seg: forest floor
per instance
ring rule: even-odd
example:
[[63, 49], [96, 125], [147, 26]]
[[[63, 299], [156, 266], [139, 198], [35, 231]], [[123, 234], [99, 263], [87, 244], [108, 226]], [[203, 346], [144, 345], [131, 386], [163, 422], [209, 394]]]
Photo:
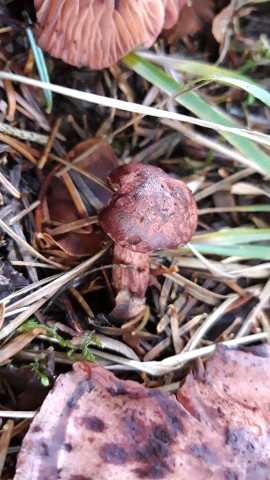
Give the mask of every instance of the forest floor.
[[[52, 97], [42, 89], [9, 76], [1, 77], [1, 72], [22, 75], [28, 79], [40, 80], [23, 17], [23, 9], [35, 21], [33, 1], [11, 0], [0, 2], [0, 217], [0, 316], [1, 366], [0, 403], [2, 422], [0, 465], [3, 480], [13, 478], [17, 453], [35, 410], [39, 408], [59, 373], [69, 371], [74, 361], [84, 359], [97, 362], [122, 378], [136, 380], [148, 387], [159, 387], [173, 393], [194, 363], [198, 366], [220, 341], [237, 345], [255, 344], [267, 341], [269, 332], [270, 264], [270, 136], [270, 2], [197, 1], [189, 17], [181, 19], [186, 28], [176, 32], [164, 32], [149, 52], [132, 53], [116, 65], [101, 71], [73, 67], [49, 56], [45, 56], [51, 84], [72, 89], [75, 94], [53, 93]], [[103, 185], [114, 166], [139, 162], [160, 167], [172, 176], [186, 182], [195, 195], [199, 213], [198, 229], [189, 245], [173, 250], [157, 250], [150, 255], [151, 282], [147, 290], [144, 308], [117, 324], [109, 318], [114, 306], [115, 290], [111, 278], [113, 260], [111, 243], [98, 225], [97, 212], [111, 195]], [[80, 100], [78, 91], [113, 99], [115, 103], [108, 109], [106, 102], [94, 103], [86, 96]], [[167, 113], [154, 116], [147, 107], [156, 107]], [[139, 105], [140, 110], [128, 109], [130, 103]], [[118, 100], [129, 102], [125, 111]], [[187, 117], [179, 122], [177, 114]], [[224, 21], [228, 27], [222, 32]]]

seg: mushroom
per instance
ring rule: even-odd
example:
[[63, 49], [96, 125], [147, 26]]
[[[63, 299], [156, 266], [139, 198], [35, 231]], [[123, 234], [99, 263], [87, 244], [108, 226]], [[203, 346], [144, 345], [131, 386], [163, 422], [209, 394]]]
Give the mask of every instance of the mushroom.
[[144, 308], [144, 302], [145, 292], [150, 280], [149, 253], [155, 250], [176, 248], [189, 242], [195, 232], [197, 224], [197, 209], [194, 197], [185, 183], [173, 178], [157, 167], [141, 164], [131, 163], [116, 168], [108, 178], [111, 187], [116, 190], [108, 204], [99, 211], [99, 223], [108, 236], [115, 242], [114, 253], [114, 263], [128, 265], [132, 265], [133, 270], [117, 267], [113, 269], [113, 281], [117, 291], [119, 292], [116, 298], [116, 307], [110, 316], [115, 320], [122, 322]]
[[183, 3], [188, 0], [43, 0], [34, 0], [37, 18], [37, 24], [35, 32], [40, 47], [55, 57], [60, 58], [64, 61], [77, 67], [86, 66], [96, 69], [100, 69], [110, 66], [131, 51], [139, 47], [148, 48], [152, 45], [160, 33], [163, 27], [170, 28], [176, 21]]

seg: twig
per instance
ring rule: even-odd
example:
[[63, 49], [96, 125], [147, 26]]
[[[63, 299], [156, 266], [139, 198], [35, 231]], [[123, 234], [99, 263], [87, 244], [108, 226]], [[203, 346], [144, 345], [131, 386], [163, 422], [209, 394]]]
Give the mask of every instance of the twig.
[[0, 123], [0, 132], [14, 137], [22, 140], [31, 141], [39, 144], [44, 145], [47, 143], [49, 137], [48, 136], [43, 134], [39, 134], [35, 132], [24, 130], [19, 129], [5, 123], [1, 122]]

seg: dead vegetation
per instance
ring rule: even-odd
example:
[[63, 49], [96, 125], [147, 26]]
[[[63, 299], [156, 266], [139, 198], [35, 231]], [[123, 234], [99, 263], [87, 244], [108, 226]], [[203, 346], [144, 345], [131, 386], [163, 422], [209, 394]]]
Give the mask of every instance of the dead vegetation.
[[[148, 387], [158, 387], [175, 392], [195, 359], [200, 368], [203, 357], [214, 351], [215, 343], [224, 342], [234, 345], [256, 344], [267, 340], [269, 332], [270, 255], [269, 200], [269, 69], [270, 47], [269, 41], [270, 3], [205, 1], [203, 9], [193, 0], [193, 14], [180, 19], [186, 30], [165, 31], [149, 54], [128, 55], [124, 61], [100, 72], [72, 67], [48, 56], [46, 60], [51, 84], [72, 89], [69, 97], [59, 92], [53, 95], [53, 107], [47, 91], [33, 86], [30, 79], [40, 79], [25, 28], [23, 8], [34, 21], [33, 1], [1, 0], [0, 5], [0, 239], [1, 257], [0, 286], [0, 341], [2, 433], [0, 465], [3, 479], [13, 478], [15, 458], [34, 412], [40, 405], [59, 374], [68, 371], [75, 360], [94, 360], [123, 378], [136, 380]], [[199, 221], [197, 231], [189, 245], [178, 249], [156, 251], [150, 255], [150, 281], [142, 311], [130, 311], [122, 326], [110, 320], [110, 312], [115, 308], [115, 287], [112, 282], [112, 243], [99, 227], [97, 213], [108, 201], [112, 192], [106, 180], [115, 166], [139, 162], [159, 166], [175, 178], [185, 181], [193, 191], [198, 205]], [[17, 83], [9, 73], [24, 76], [24, 80]], [[157, 107], [156, 116], [152, 113], [148, 107]], [[105, 101], [108, 97], [112, 103], [109, 109]], [[224, 33], [220, 25], [226, 22]], [[245, 77], [252, 82], [246, 86]]]

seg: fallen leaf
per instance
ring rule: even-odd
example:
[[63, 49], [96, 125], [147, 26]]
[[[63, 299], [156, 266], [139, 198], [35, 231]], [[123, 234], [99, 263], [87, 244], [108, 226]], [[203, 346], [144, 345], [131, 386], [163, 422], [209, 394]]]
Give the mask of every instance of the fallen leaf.
[[[225, 41], [225, 38], [228, 33], [229, 28], [233, 21], [235, 14], [243, 7], [250, 3], [254, 3], [254, 0], [239, 0], [231, 0], [231, 2], [223, 9], [221, 11], [218, 15], [216, 15], [213, 21], [212, 28], [212, 32], [214, 37], [219, 44], [223, 45]], [[247, 14], [247, 10], [244, 14]]]
[[215, 39], [220, 45], [224, 45], [225, 38], [228, 32], [229, 27], [232, 22], [235, 10], [235, 3], [236, 2], [232, 1], [217, 15], [215, 17], [212, 24], [212, 32]]
[[2, 261], [0, 268], [0, 299], [4, 298], [16, 291], [28, 285], [28, 282], [24, 276], [13, 268], [11, 264], [7, 261]]
[[263, 346], [242, 350], [231, 350], [220, 346], [208, 363], [204, 373], [188, 375], [185, 384], [178, 392], [178, 403], [175, 396], [155, 389], [149, 389], [135, 382], [119, 380], [110, 372], [96, 365], [85, 362], [76, 363], [72, 372], [59, 376], [53, 389], [48, 395], [25, 437], [18, 459], [15, 480], [50, 478], [69, 479], [94, 479], [105, 480], [134, 479], [203, 480], [207, 479], [218, 480], [238, 479], [243, 480], [266, 480], [270, 474], [269, 411], [270, 377], [270, 346]]
[[[79, 257], [94, 255], [99, 250], [101, 245], [107, 238], [104, 232], [95, 225], [90, 225], [73, 230], [74, 222], [89, 218], [87, 210], [91, 209], [93, 204], [99, 208], [110, 199], [110, 192], [91, 180], [71, 170], [66, 174], [58, 179], [55, 175], [46, 183], [47, 189], [45, 199], [42, 203], [42, 217], [46, 222], [42, 232], [37, 233], [35, 237], [35, 243], [40, 249], [55, 257], [59, 256], [65, 263], [72, 262]], [[100, 138], [96, 137], [80, 143], [68, 153], [67, 160], [79, 167], [83, 171], [94, 175], [104, 181], [118, 164], [118, 160], [109, 144], [100, 142]], [[64, 227], [70, 225], [70, 230], [60, 234], [56, 233], [58, 228], [49, 228], [45, 226], [50, 222], [55, 225]], [[77, 162], [76, 158], [80, 156], [86, 157]], [[96, 214], [94, 210], [89, 215]]]
[[[5, 380], [4, 385], [6, 386], [7, 392], [12, 390], [16, 403], [9, 405], [13, 409], [25, 411], [30, 410], [34, 410], [40, 407], [49, 391], [49, 388], [42, 385], [40, 380], [31, 368], [18, 368], [11, 365], [0, 368], [1, 378]], [[54, 373], [46, 368], [45, 374], [51, 381]], [[3, 396], [1, 400], [3, 404]]]
[[212, 0], [204, 0], [203, 2], [199, 0], [192, 0], [191, 4], [184, 5], [180, 12], [177, 23], [170, 30], [166, 30], [164, 33], [170, 43], [175, 43], [178, 39], [183, 38], [201, 31], [211, 24], [214, 17], [214, 5]]

